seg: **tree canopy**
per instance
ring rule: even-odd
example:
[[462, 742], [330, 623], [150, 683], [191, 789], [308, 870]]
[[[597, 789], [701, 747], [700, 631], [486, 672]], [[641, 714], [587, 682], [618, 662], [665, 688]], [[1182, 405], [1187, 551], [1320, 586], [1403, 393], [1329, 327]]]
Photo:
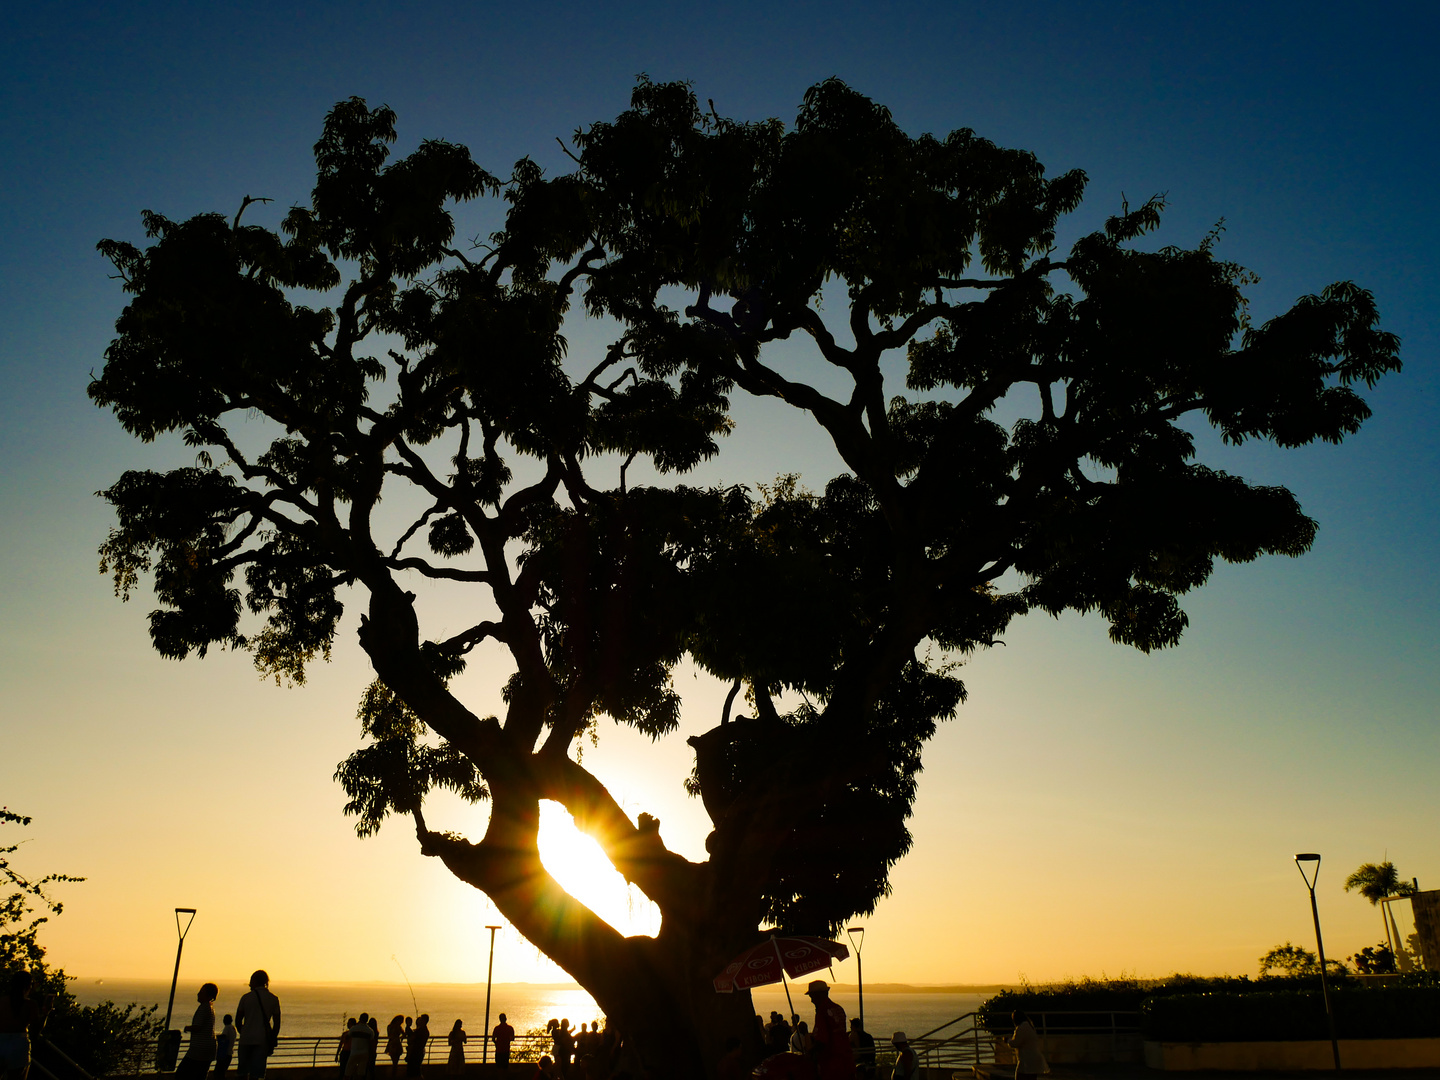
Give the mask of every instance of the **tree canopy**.
[[[1160, 196], [1123, 210], [1057, 253], [1057, 229], [1086, 189], [1079, 169], [1050, 176], [1032, 153], [1000, 147], [967, 129], [912, 138], [885, 109], [834, 78], [809, 89], [794, 124], [736, 121], [702, 108], [689, 85], [641, 80], [625, 113], [574, 133], [574, 170], [551, 177], [527, 157], [500, 178], [455, 144], [430, 139], [395, 161], [396, 115], [352, 97], [326, 116], [311, 199], [271, 226], [213, 212], [180, 222], [146, 211], [147, 246], [102, 241], [130, 296], [90, 396], [143, 441], [177, 433], [198, 452], [194, 467], [126, 473], [103, 494], [119, 517], [100, 554], [121, 595], [151, 576], [153, 645], [177, 660], [219, 646], [249, 650], [263, 675], [303, 682], [307, 665], [331, 653], [347, 599], [364, 604], [358, 634], [377, 676], [360, 705], [367, 745], [338, 769], [362, 835], [396, 812], [413, 817], [421, 849], [488, 894], [517, 927], [593, 992], [642, 1047], [660, 1045], [660, 1022], [687, 1034], [683, 1060], [701, 1062], [728, 1023], [748, 1039], [748, 1008], [717, 1011], [707, 980], [765, 924], [822, 932], [874, 907], [911, 839], [906, 827], [925, 741], [965, 698], [954, 665], [1028, 611], [1098, 613], [1116, 642], [1146, 651], [1176, 644], [1187, 622], [1177, 599], [1206, 581], [1216, 563], [1307, 551], [1317, 528], [1284, 487], [1254, 485], [1197, 460], [1195, 431], [1209, 424], [1228, 442], [1339, 443], [1370, 415], [1358, 389], [1399, 368], [1397, 339], [1379, 329], [1373, 296], [1349, 282], [1331, 285], [1257, 327], [1246, 316], [1247, 271], [1215, 256], [1213, 235], [1192, 248], [1143, 246], [1165, 207]], [[704, 864], [669, 852], [649, 814], [632, 821], [569, 750], [604, 717], [659, 739], [677, 729], [681, 702], [670, 675], [684, 658], [734, 687], [714, 728], [697, 737], [690, 785], [714, 823]], [[658, 940], [623, 939], [557, 887], [535, 854], [539, 799], [559, 800], [664, 913]], [[766, 488], [685, 482], [721, 450], [740, 396], [776, 398], [835, 447], [846, 469], [810, 490], [780, 461]], [[503, 717], [478, 717], [449, 687], [473, 649], [493, 640], [512, 658]], [[428, 826], [422, 801], [435, 785], [490, 803], [489, 825], [477, 842]], [[423, 578], [463, 591], [474, 621], [447, 636], [424, 626], [408, 582]], [[484, 244], [456, 246], [453, 204], [502, 197], [505, 223]], [[582, 318], [612, 331], [605, 349], [572, 356], [566, 330]], [[772, 345], [803, 340], [829, 373], [810, 381]], [[381, 511], [381, 498], [420, 500], [402, 523]], [[274, 427], [256, 446], [251, 416]]]

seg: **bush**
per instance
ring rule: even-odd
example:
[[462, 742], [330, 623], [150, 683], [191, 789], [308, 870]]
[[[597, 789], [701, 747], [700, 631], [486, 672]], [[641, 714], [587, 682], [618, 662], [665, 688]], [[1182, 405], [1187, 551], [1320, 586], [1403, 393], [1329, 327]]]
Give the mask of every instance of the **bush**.
[[1290, 990], [1320, 990], [1319, 975], [1292, 977], [1266, 977], [1256, 980], [1246, 977], [1205, 977], [1176, 973], [1162, 980], [1115, 979], [1111, 980], [1084, 980], [1002, 992], [983, 1003], [978, 1010], [987, 1029], [996, 1034], [1011, 1031], [1010, 1012], [1018, 1008], [1030, 1013], [1055, 1012], [1080, 1014], [1064, 1017], [1064, 1027], [1110, 1029], [1109, 1012], [1139, 1012], [1144, 1002], [1157, 998], [1218, 993], [1241, 995], [1272, 992], [1278, 987]]
[[[1141, 1007], [1141, 1028], [1145, 1039], [1172, 1042], [1218, 1042], [1324, 1040], [1329, 1038], [1323, 998], [1318, 991], [1288, 991], [1281, 992], [1185, 994], [1149, 998]], [[1418, 1037], [1440, 1037], [1440, 986], [1402, 986], [1382, 989], [1340, 989], [1332, 992], [1338, 1037], [1352, 1039]]]
[[151, 1062], [163, 1024], [156, 1005], [145, 1007], [132, 1003], [122, 1007], [110, 1000], [95, 1006], [80, 1006], [67, 994], [68, 1001], [58, 1002], [42, 1033], [60, 1050], [93, 1076], [137, 1073]]

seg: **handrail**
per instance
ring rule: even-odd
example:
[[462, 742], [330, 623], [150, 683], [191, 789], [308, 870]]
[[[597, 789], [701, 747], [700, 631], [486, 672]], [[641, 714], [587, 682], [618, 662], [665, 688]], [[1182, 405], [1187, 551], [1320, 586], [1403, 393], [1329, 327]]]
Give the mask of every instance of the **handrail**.
[[[37, 1042], [43, 1044], [47, 1051], [57, 1056], [85, 1080], [94, 1080], [90, 1073], [73, 1060], [58, 1047], [46, 1036], [41, 1035], [36, 1038]], [[48, 1069], [44, 1070], [49, 1073]]]

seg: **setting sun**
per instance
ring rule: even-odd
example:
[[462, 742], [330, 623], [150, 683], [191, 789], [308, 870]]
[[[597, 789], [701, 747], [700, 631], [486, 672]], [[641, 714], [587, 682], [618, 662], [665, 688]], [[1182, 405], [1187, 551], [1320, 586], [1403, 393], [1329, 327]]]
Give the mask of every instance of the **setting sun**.
[[539, 849], [543, 864], [565, 890], [625, 936], [657, 936], [661, 920], [659, 908], [637, 888], [628, 884], [606, 856], [597, 842], [577, 829], [570, 814], [557, 802], [542, 800]]

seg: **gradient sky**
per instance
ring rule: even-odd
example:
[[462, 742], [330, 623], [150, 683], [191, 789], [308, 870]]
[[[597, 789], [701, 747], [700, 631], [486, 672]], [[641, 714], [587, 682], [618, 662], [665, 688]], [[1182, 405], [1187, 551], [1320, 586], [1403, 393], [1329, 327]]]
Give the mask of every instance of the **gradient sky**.
[[[915, 850], [893, 873], [894, 893], [867, 922], [866, 979], [937, 983], [1114, 974], [1253, 972], [1257, 955], [1283, 940], [1314, 943], [1293, 851], [1322, 851], [1321, 910], [1331, 956], [1380, 940], [1378, 914], [1339, 884], [1353, 867], [1388, 855], [1423, 887], [1440, 887], [1440, 658], [1437, 332], [1437, 10], [1433, 4], [1144, 4], [392, 5], [354, 1], [341, 5], [14, 5], [0, 20], [0, 732], [0, 802], [35, 817], [19, 865], [86, 875], [46, 934], [54, 961], [81, 975], [168, 976], [176, 904], [201, 909], [186, 950], [186, 977], [235, 980], [259, 964], [283, 980], [394, 980], [397, 958], [414, 981], [483, 980], [487, 901], [420, 853], [401, 825], [357, 841], [330, 773], [359, 740], [353, 707], [369, 675], [347, 620], [334, 659], [299, 690], [260, 683], [244, 655], [168, 663], [148, 648], [145, 595], [121, 606], [95, 568], [110, 514], [93, 494], [126, 469], [182, 460], [173, 446], [141, 447], [84, 398], [124, 300], [93, 244], [103, 236], [140, 241], [139, 212], [233, 211], [245, 194], [304, 202], [313, 179], [310, 149], [332, 102], [355, 94], [398, 110], [402, 151], [426, 136], [461, 141], [499, 175], [524, 154], [563, 169], [555, 138], [624, 109], [635, 74], [694, 81], [699, 96], [735, 118], [793, 117], [805, 87], [833, 73], [889, 107], [910, 133], [966, 128], [1092, 178], [1074, 229], [1090, 229], [1129, 198], [1165, 191], [1172, 206], [1157, 242], [1193, 245], [1223, 216], [1222, 254], [1262, 275], [1251, 296], [1259, 320], [1335, 280], [1353, 279], [1376, 293], [1386, 328], [1402, 336], [1405, 370], [1372, 393], [1375, 418], [1347, 445], [1290, 452], [1200, 444], [1208, 462], [1293, 489], [1322, 529], [1310, 555], [1224, 568], [1186, 604], [1192, 625], [1179, 649], [1147, 657], [1109, 643], [1102, 620], [1030, 616], [964, 673], [971, 700], [929, 747], [913, 824]], [[683, 737], [715, 723], [722, 689], [685, 669], [683, 730], [659, 746], [610, 727], [584, 756], [630, 810], [656, 813], [669, 844], [694, 858], [703, 855], [704, 813], [679, 786], [691, 763]], [[753, 483], [793, 469], [820, 487], [836, 458], [760, 406], [746, 410], [714, 476]], [[560, 974], [508, 928], [498, 943], [495, 978], [541, 980]], [[459, 685], [480, 714], [497, 706], [501, 667], [480, 662]], [[613, 882], [601, 914], [643, 932], [654, 915]], [[560, 812], [547, 825], [549, 850], [582, 860], [577, 890], [599, 888]], [[473, 830], [484, 811], [436, 800], [431, 825]]]

